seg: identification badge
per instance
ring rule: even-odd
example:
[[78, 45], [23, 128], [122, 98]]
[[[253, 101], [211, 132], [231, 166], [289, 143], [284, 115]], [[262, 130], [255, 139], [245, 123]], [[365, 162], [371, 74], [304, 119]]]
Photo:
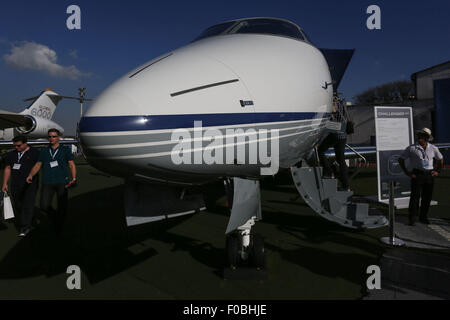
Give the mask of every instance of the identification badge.
[[422, 160], [422, 167], [426, 169], [428, 166], [428, 161], [426, 160]]
[[58, 161], [54, 160], [56, 161], [51, 161], [50, 163], [50, 167], [53, 168], [58, 166]]
[[14, 163], [13, 168], [15, 170], [19, 170], [21, 168], [21, 164], [17, 163]]

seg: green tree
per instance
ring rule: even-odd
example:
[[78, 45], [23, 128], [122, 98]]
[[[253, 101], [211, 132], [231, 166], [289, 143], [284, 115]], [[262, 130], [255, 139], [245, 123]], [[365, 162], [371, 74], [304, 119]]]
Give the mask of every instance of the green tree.
[[409, 100], [413, 93], [413, 83], [410, 81], [406, 81], [398, 81], [386, 83], [375, 87], [370, 88], [356, 95], [354, 99], [355, 104], [365, 104], [372, 105], [374, 104], [403, 102]]

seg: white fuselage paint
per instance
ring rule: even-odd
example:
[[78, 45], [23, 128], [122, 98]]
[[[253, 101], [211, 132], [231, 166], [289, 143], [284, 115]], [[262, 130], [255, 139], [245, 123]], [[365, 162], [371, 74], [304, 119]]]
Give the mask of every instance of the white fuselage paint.
[[[280, 167], [288, 167], [293, 165], [316, 144], [325, 129], [326, 115], [331, 111], [332, 99], [332, 87], [324, 84], [332, 82], [327, 63], [321, 52], [310, 43], [285, 37], [255, 34], [233, 34], [202, 39], [148, 62], [125, 75], [114, 83], [100, 95], [86, 112], [80, 124], [80, 140], [87, 159], [95, 166], [104, 171], [121, 176], [143, 175], [150, 179], [186, 182], [207, 179], [220, 176], [259, 176], [259, 167], [254, 165], [203, 165], [195, 164], [175, 166], [171, 161], [170, 154], [171, 148], [170, 133], [179, 128], [185, 128], [193, 132], [194, 124], [192, 120], [203, 120], [204, 130], [214, 127], [224, 131], [229, 128], [278, 129], [280, 138]], [[171, 94], [229, 80], [237, 81], [172, 96]], [[240, 100], [254, 102], [241, 107]], [[223, 117], [228, 123], [217, 123]]]

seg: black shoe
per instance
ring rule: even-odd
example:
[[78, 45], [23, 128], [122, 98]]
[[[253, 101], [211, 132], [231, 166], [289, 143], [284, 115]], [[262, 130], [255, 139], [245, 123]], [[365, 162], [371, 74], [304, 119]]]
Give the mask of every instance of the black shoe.
[[33, 228], [31, 227], [27, 228], [23, 228], [19, 234], [19, 237], [25, 237], [31, 232]]
[[424, 224], [429, 225], [430, 223], [431, 222], [427, 219], [429, 218], [419, 218], [419, 221]]
[[415, 222], [413, 220], [409, 220], [408, 225], [411, 226], [415, 226]]

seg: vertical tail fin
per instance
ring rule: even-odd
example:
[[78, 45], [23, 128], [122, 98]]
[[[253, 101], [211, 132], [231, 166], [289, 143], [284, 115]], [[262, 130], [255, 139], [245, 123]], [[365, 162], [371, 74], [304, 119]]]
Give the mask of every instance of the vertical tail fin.
[[47, 89], [41, 93], [32, 103], [28, 108], [21, 112], [21, 114], [28, 114], [32, 116], [49, 120], [51, 119], [55, 111], [57, 105], [62, 98], [62, 97], [50, 89]]

